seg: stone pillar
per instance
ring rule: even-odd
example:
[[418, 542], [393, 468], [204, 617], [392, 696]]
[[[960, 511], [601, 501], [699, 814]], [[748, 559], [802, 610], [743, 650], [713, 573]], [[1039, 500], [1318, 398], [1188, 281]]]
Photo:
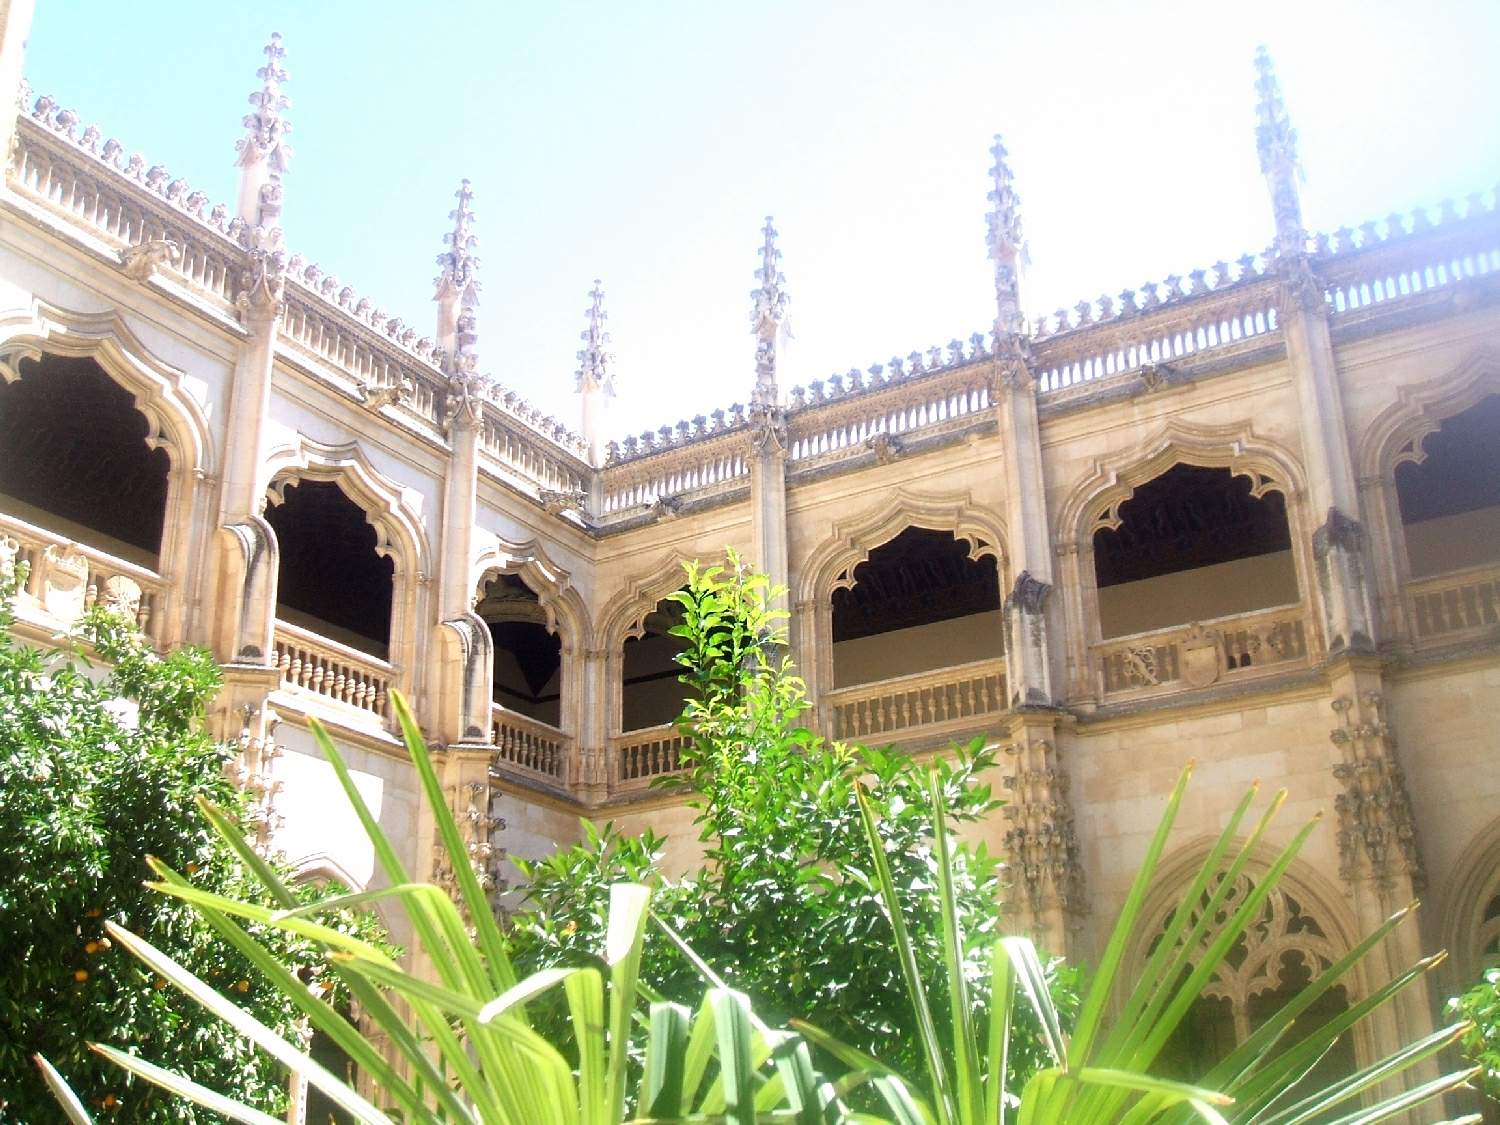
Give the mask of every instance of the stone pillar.
[[1007, 553], [1014, 579], [1004, 598], [1003, 611], [1006, 633], [1008, 693], [1012, 707], [1053, 706], [1054, 698], [1046, 605], [1053, 587], [1052, 554], [1043, 478], [1035, 384], [1019, 337], [1010, 337], [997, 344], [996, 401], [1007, 482]]
[[1010, 882], [1006, 891], [1007, 929], [1030, 937], [1043, 949], [1054, 954], [1073, 955], [1082, 914], [1086, 912], [1084, 881], [1069, 794], [1069, 779], [1060, 759], [1057, 711], [1015, 711], [1006, 733], [1003, 786], [1007, 792], [1007, 803], [1000, 812], [1008, 825], [1003, 845], [1010, 868]]
[[[1414, 901], [1424, 888], [1425, 877], [1418, 850], [1413, 811], [1388, 714], [1380, 664], [1375, 657], [1350, 653], [1330, 667], [1331, 705], [1336, 717], [1330, 737], [1335, 750], [1333, 772], [1342, 790], [1335, 800], [1341, 877], [1350, 889], [1361, 934], [1371, 931], [1392, 914]], [[1426, 979], [1420, 979], [1374, 1015], [1371, 1031], [1377, 1057], [1391, 1053], [1433, 1029], [1431, 999]], [[1372, 989], [1411, 967], [1422, 957], [1419, 927], [1408, 921], [1365, 959], [1365, 986]], [[1426, 1076], [1437, 1077], [1435, 1066]]]
[[214, 647], [219, 660], [229, 663], [265, 664], [272, 662], [272, 635], [275, 613], [277, 558], [275, 536], [262, 514], [268, 481], [265, 477], [265, 428], [270, 405], [276, 336], [282, 312], [284, 255], [280, 248], [280, 230], [257, 228], [250, 234], [251, 246], [236, 302], [246, 334], [236, 359], [224, 432], [226, 436], [218, 521], [222, 541], [221, 564], [207, 584], [206, 603], [219, 609], [213, 627]]
[[450, 380], [447, 424], [450, 452], [443, 493], [442, 526], [438, 551], [438, 666], [427, 701], [428, 721], [444, 743], [488, 744], [493, 652], [488, 625], [474, 612], [473, 533], [477, 507], [478, 451], [483, 411], [477, 388], [461, 376]]
[[1299, 416], [1312, 509], [1324, 517], [1312, 540], [1325, 641], [1330, 652], [1369, 650], [1373, 645], [1373, 615], [1363, 559], [1365, 534], [1359, 519], [1359, 496], [1348, 439], [1323, 287], [1314, 277], [1306, 257], [1301, 255], [1278, 263], [1282, 273], [1280, 321], [1298, 396]]
[[585, 649], [582, 654], [581, 671], [575, 691], [590, 704], [579, 709], [579, 720], [575, 732], [575, 761], [570, 764], [569, 787], [574, 796], [587, 805], [598, 805], [607, 798], [610, 780], [608, 702], [611, 697], [609, 678], [612, 663], [607, 652], [601, 649]]
[[[773, 405], [751, 407], [750, 491], [753, 563], [768, 577], [772, 586], [786, 588], [789, 583], [789, 563], [786, 518], [786, 478], [787, 430], [784, 411]], [[786, 609], [789, 602], [784, 592], [771, 602], [773, 608]]]

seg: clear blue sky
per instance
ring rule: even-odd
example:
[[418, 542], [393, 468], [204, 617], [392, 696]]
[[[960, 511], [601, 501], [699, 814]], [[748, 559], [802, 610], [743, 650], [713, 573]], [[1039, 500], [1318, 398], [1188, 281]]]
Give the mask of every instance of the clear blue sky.
[[432, 278], [458, 179], [474, 180], [483, 263], [480, 349], [484, 369], [575, 427], [574, 359], [592, 278], [604, 279], [617, 369], [616, 429], [635, 431], [747, 398], [754, 379], [749, 310], [761, 221], [777, 216], [796, 338], [784, 360], [784, 388], [988, 329], [994, 311], [984, 240], [989, 137], [1003, 131], [1013, 154], [1032, 262], [1023, 302], [1033, 315], [1266, 246], [1272, 226], [1254, 151], [1253, 49], [1270, 46], [1301, 143], [1307, 225], [1325, 230], [1494, 186], [1500, 175], [1500, 1], [1270, 0], [1255, 3], [827, 2], [397, 3], [387, 0], [229, 5], [38, 0], [26, 67], [32, 85], [214, 198], [234, 203], [234, 146], [267, 34], [284, 34], [295, 156], [285, 186], [288, 245], [425, 332], [433, 331]]

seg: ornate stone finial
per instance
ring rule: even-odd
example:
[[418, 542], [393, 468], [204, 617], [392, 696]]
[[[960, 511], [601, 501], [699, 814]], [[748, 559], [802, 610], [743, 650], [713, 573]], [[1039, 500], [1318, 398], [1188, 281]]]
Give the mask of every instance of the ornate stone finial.
[[457, 205], [449, 214], [454, 223], [453, 229], [443, 237], [449, 248], [435, 259], [443, 270], [435, 280], [435, 300], [439, 306], [437, 332], [438, 344], [447, 356], [450, 373], [472, 374], [476, 368], [477, 320], [475, 312], [480, 286], [477, 276], [479, 260], [474, 252], [478, 242], [471, 229], [477, 219], [471, 207], [473, 196], [469, 180], [464, 179], [455, 194]]
[[1276, 227], [1276, 248], [1279, 256], [1301, 253], [1304, 238], [1297, 180], [1302, 172], [1297, 155], [1297, 137], [1287, 112], [1269, 54], [1263, 45], [1258, 48], [1255, 56], [1257, 100], [1257, 145], [1260, 167], [1271, 193]]
[[1019, 197], [1013, 187], [1013, 175], [1007, 160], [1008, 152], [1000, 135], [996, 134], [990, 152], [994, 162], [990, 170], [993, 186], [987, 197], [993, 206], [987, 216], [989, 253], [995, 264], [995, 280], [997, 305], [996, 336], [1021, 332], [1025, 326], [1020, 307], [1020, 271], [1024, 253]]
[[768, 216], [763, 230], [764, 240], [761, 250], [762, 264], [755, 274], [761, 285], [753, 292], [752, 329], [757, 338], [756, 361], [756, 382], [751, 402], [752, 407], [770, 407], [776, 405], [779, 395], [776, 370], [776, 360], [780, 334], [789, 298], [783, 288], [786, 280], [778, 265], [782, 255], [775, 243], [777, 235], [772, 218]]
[[602, 282], [597, 278], [589, 295], [591, 303], [585, 314], [588, 319], [587, 327], [579, 336], [585, 347], [577, 353], [579, 367], [576, 376], [576, 390], [580, 392], [596, 388], [609, 395], [614, 395], [614, 376], [611, 366], [613, 355], [608, 349], [612, 338], [605, 328], [607, 316], [603, 306]]
[[242, 174], [239, 215], [250, 226], [277, 226], [281, 210], [281, 178], [288, 168], [292, 150], [285, 138], [291, 131], [291, 125], [281, 114], [290, 107], [290, 100], [281, 93], [281, 85], [289, 79], [280, 61], [286, 56], [279, 33], [273, 33], [264, 50], [267, 62], [255, 72], [262, 82], [261, 89], [248, 96], [253, 111], [242, 119], [248, 133], [237, 143], [238, 159], [236, 163]]

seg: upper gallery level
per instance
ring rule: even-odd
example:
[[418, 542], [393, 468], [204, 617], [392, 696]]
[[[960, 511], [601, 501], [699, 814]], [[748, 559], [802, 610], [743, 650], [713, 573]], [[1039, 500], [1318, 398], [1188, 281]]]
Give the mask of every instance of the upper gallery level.
[[243, 191], [235, 209], [218, 205], [45, 97], [27, 99], [15, 125], [0, 223], [0, 556], [30, 564], [22, 619], [41, 636], [97, 600], [123, 607], [162, 644], [204, 643], [237, 675], [262, 682], [282, 714], [317, 714], [386, 747], [389, 691], [406, 691], [442, 741], [493, 743], [497, 771], [538, 789], [596, 800], [633, 796], [677, 764], [671, 593], [681, 585], [680, 561], [736, 549], [788, 587], [794, 646], [821, 729], [834, 736], [926, 746], [993, 729], [1003, 715], [1027, 707], [1064, 708], [1083, 720], [1313, 682], [1330, 658], [1353, 650], [1413, 662], [1494, 648], [1500, 626], [1500, 214], [1494, 192], [1319, 235], [1301, 229], [1293, 138], [1268, 62], [1260, 61], [1258, 142], [1275, 224], [1271, 246], [1030, 322], [1022, 314], [1020, 205], [1003, 144], [994, 144], [988, 251], [995, 268], [996, 320], [987, 330], [798, 387], [780, 387], [776, 355], [789, 294], [773, 224], [762, 231], [746, 368], [749, 402], [617, 440], [601, 428], [614, 381], [601, 291], [590, 294], [577, 371], [583, 433], [575, 434], [481, 373], [472, 191], [460, 187], [437, 277], [435, 330], [427, 336], [280, 243], [285, 151], [279, 41], [272, 41], [239, 149]]

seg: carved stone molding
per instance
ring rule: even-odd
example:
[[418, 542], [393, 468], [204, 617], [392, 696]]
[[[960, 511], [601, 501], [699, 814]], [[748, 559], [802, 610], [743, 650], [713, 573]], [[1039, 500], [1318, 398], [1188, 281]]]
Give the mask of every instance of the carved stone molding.
[[1063, 914], [1076, 916], [1087, 912], [1084, 875], [1069, 794], [1070, 781], [1051, 739], [1023, 739], [1005, 746], [1006, 754], [1015, 760], [1013, 769], [1003, 777], [1002, 785], [1011, 795], [1001, 814], [1011, 825], [1004, 837], [1007, 859], [1014, 877], [1008, 893], [1008, 906], [1012, 913], [1022, 913], [1031, 927], [1036, 929], [1050, 906], [1055, 905]]
[[1017, 609], [1028, 615], [1038, 615], [1042, 613], [1047, 599], [1053, 589], [1052, 585], [1037, 579], [1024, 569], [1016, 578], [1011, 591], [1006, 597], [1005, 606], [1006, 610]]
[[1394, 734], [1385, 714], [1385, 699], [1378, 691], [1364, 691], [1355, 698], [1340, 696], [1330, 703], [1340, 723], [1329, 736], [1342, 757], [1331, 770], [1343, 789], [1335, 801], [1342, 877], [1350, 883], [1367, 878], [1383, 889], [1393, 886], [1395, 875], [1406, 874], [1416, 890], [1426, 882], [1420, 859], [1411, 802], [1404, 775], [1397, 758]]

